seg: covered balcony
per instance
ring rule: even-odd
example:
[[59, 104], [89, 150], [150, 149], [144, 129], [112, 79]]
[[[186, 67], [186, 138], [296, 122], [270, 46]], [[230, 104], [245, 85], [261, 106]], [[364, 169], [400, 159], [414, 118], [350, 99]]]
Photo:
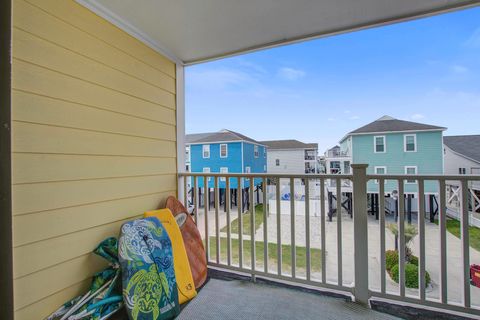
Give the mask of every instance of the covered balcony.
[[[2, 319], [43, 319], [63, 303], [85, 291], [93, 274], [106, 266], [90, 252], [101, 240], [118, 235], [121, 224], [141, 216], [143, 212], [163, 207], [168, 196], [175, 195], [189, 207], [205, 243], [211, 280], [183, 310], [179, 319], [225, 319], [242, 318], [307, 319], [330, 318], [364, 319], [480, 317], [480, 289], [470, 285], [470, 263], [480, 262], [479, 252], [470, 248], [468, 186], [479, 181], [479, 175], [370, 175], [363, 164], [352, 164], [353, 172], [303, 175], [188, 173], [185, 169], [185, 127], [184, 68], [193, 64], [258, 50], [472, 7], [480, 4], [477, 0], [430, 0], [252, 1], [226, 1], [26, 0], [8, 0], [1, 3], [1, 125], [0, 208], [0, 314]], [[460, 225], [459, 239], [446, 232], [447, 185], [454, 180]], [[438, 197], [438, 225], [426, 218], [433, 207], [426, 198], [430, 193]], [[409, 253], [417, 257], [417, 283], [407, 281]], [[396, 184], [395, 208], [390, 210], [385, 195], [392, 195], [391, 184]], [[412, 224], [418, 227], [418, 236], [408, 245], [407, 232]], [[389, 270], [388, 259], [398, 260], [398, 271]], [[416, 212], [412, 214], [410, 196], [415, 193]], [[281, 181], [290, 197], [282, 198]], [[232, 194], [245, 194], [234, 201]]]

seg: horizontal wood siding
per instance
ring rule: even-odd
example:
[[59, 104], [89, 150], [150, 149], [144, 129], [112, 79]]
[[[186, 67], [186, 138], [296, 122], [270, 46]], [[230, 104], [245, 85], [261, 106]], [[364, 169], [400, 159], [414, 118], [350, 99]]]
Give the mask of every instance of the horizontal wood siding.
[[[305, 155], [303, 149], [291, 149], [287, 150], [267, 150], [267, 169], [268, 173], [280, 173], [305, 174]], [[276, 161], [278, 158], [280, 161], [280, 166], [276, 166]]]
[[12, 144], [12, 184], [13, 202], [15, 315], [17, 319], [42, 319], [67, 300], [85, 290], [92, 274], [105, 266], [105, 262], [90, 253], [105, 237], [117, 235], [121, 224], [163, 204], [165, 197], [176, 194], [176, 91], [175, 64], [116, 27], [71, 0], [13, 0]]

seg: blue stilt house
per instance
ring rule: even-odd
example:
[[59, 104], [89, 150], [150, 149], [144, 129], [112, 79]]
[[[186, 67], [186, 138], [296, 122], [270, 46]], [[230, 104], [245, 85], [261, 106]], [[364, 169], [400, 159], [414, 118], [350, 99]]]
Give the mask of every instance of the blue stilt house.
[[[267, 147], [254, 139], [233, 131], [224, 129], [218, 132], [193, 134], [186, 135], [187, 160], [187, 169], [191, 172], [205, 173], [209, 172], [214, 173], [265, 173], [267, 169]], [[230, 178], [230, 191], [232, 195], [231, 199], [236, 203], [238, 186], [238, 182], [237, 178]], [[250, 183], [249, 179], [241, 179], [241, 187], [244, 200], [246, 197]], [[219, 178], [220, 198], [223, 199], [226, 186], [226, 178]], [[254, 179], [255, 190], [258, 191], [258, 187], [262, 184], [262, 179]], [[204, 187], [204, 179], [199, 177], [197, 185], [200, 189]], [[209, 178], [207, 182], [209, 188], [214, 188], [214, 178]], [[193, 188], [192, 183], [190, 180], [190, 187]]]

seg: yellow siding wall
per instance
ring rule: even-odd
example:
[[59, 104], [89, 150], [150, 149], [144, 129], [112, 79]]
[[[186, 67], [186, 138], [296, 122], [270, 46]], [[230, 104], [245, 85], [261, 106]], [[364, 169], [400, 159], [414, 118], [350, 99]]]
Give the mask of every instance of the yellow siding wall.
[[58, 307], [61, 303], [85, 290], [91, 274], [104, 266], [103, 261], [89, 253], [106, 236], [117, 235], [122, 223], [162, 204], [166, 197], [176, 193], [176, 167], [175, 64], [122, 31], [71, 0], [13, 0], [13, 65], [12, 96], [13, 184], [15, 308], [17, 319], [40, 319]]

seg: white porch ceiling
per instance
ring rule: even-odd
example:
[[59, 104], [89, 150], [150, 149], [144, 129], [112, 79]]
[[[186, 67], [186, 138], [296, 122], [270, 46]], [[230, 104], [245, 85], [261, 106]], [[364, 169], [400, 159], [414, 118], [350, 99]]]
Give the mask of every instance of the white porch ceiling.
[[402, 21], [472, 6], [480, 4], [480, 0], [77, 0], [77, 1], [152, 47], [180, 63], [190, 64], [288, 43]]

